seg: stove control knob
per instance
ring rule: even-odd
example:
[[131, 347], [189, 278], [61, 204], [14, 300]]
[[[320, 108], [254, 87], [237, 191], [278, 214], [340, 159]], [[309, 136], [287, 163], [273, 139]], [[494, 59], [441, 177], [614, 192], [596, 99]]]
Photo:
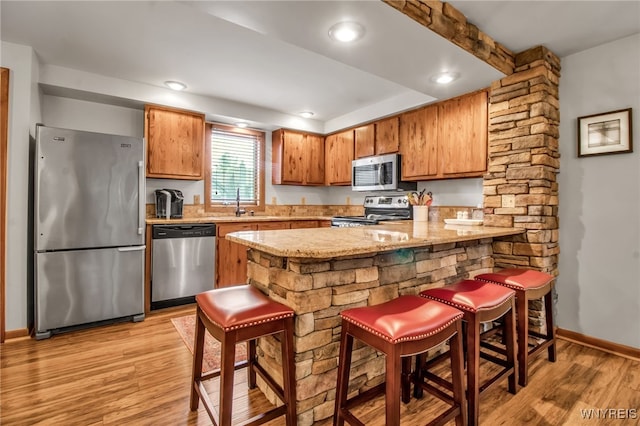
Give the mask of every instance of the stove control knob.
[[408, 201], [405, 197], [403, 200], [402, 198], [402, 203], [407, 204], [408, 202]]

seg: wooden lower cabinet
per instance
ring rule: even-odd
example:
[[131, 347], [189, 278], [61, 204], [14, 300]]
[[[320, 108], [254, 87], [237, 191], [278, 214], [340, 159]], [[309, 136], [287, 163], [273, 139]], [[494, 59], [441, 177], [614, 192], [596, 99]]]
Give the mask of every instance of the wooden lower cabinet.
[[245, 283], [247, 279], [247, 247], [245, 246], [225, 239], [226, 234], [233, 232], [257, 230], [259, 226], [255, 223], [231, 223], [227, 224], [218, 224], [217, 229], [216, 252], [216, 287], [222, 287]]
[[315, 228], [319, 227], [319, 222], [316, 220], [306, 220], [302, 221], [291, 221], [290, 224], [290, 228], [293, 229], [311, 228]]
[[223, 223], [217, 225], [216, 256], [216, 287], [222, 287], [246, 283], [247, 279], [247, 247], [243, 245], [229, 241], [225, 237], [228, 233], [242, 231], [271, 230], [277, 230], [295, 228], [312, 228], [324, 226], [330, 226], [330, 221], [306, 220], [300, 221], [286, 221], [239, 223]]
[[273, 230], [290, 229], [290, 224], [287, 220], [286, 222], [282, 221], [284, 222], [266, 222], [258, 223], [257, 226], [257, 230]]

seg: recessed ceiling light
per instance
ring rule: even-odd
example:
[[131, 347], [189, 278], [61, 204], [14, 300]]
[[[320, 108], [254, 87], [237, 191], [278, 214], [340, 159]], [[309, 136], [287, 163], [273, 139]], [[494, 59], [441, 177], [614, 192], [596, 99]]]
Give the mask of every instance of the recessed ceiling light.
[[248, 127], [248, 123], [246, 122], [236, 122], [235, 125], [237, 127], [244, 128]]
[[299, 115], [305, 118], [309, 118], [315, 115], [314, 114], [312, 111], [303, 111], [299, 113]]
[[329, 37], [336, 41], [342, 42], [346, 43], [355, 41], [359, 39], [364, 35], [365, 31], [364, 27], [360, 24], [356, 22], [347, 21], [345, 22], [341, 22], [334, 25], [329, 29]]
[[184, 90], [187, 86], [183, 83], [176, 81], [165, 81], [165, 85], [173, 90], [180, 91]]
[[448, 84], [452, 82], [458, 78], [458, 74], [450, 72], [444, 72], [433, 76], [431, 79], [434, 82], [440, 84]]

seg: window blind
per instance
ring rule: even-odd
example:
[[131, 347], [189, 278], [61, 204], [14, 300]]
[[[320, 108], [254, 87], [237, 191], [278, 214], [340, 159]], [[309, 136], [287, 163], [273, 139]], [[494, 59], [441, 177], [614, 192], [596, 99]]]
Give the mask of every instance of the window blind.
[[259, 177], [260, 141], [256, 135], [232, 132], [234, 130], [217, 128], [213, 125], [211, 133], [211, 191], [210, 195], [212, 204], [235, 204], [238, 193], [242, 204], [259, 205]]

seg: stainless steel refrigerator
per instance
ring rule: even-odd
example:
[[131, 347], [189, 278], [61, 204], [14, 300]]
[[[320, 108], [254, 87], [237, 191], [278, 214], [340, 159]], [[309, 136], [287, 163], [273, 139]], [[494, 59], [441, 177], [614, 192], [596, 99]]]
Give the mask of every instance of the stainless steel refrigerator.
[[105, 321], [130, 318], [135, 321], [144, 320], [145, 188], [144, 139], [39, 126], [36, 132], [36, 146], [34, 171], [35, 305], [35, 339], [48, 338], [54, 333], [77, 327], [100, 324]]

